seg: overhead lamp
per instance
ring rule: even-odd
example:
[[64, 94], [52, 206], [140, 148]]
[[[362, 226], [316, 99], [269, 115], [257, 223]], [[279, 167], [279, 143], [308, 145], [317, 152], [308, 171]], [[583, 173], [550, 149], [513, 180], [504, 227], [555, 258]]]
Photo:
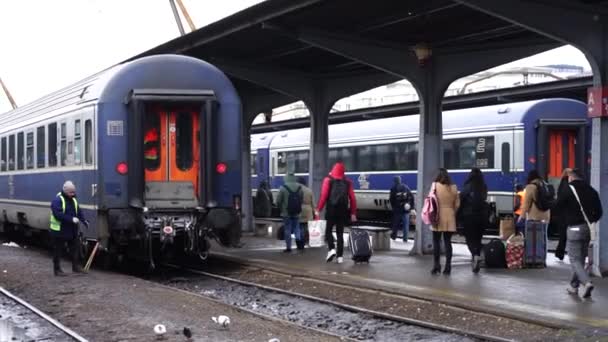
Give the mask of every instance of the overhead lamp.
[[432, 56], [432, 49], [425, 43], [419, 43], [419, 44], [414, 45], [413, 50], [417, 58], [418, 62], [420, 66], [424, 66]]

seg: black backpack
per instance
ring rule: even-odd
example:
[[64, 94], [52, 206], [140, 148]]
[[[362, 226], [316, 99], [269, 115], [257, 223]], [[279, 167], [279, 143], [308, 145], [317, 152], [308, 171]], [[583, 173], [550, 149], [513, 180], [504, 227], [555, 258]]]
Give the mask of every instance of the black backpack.
[[285, 184], [284, 188], [288, 191], [287, 212], [290, 217], [298, 217], [302, 210], [302, 199], [303, 195], [301, 191], [301, 187], [297, 187], [296, 191], [291, 191]]
[[506, 253], [504, 243], [499, 239], [493, 239], [488, 243], [483, 248], [485, 263], [487, 268], [507, 268], [506, 257]]
[[546, 211], [552, 208], [555, 202], [555, 192], [554, 187], [543, 181], [542, 181], [540, 185], [537, 183], [533, 183], [537, 188], [537, 194], [535, 204], [538, 209], [542, 211]]
[[348, 194], [349, 186], [348, 182], [344, 179], [337, 179], [330, 177], [331, 181], [330, 186], [330, 192], [329, 199], [328, 203], [330, 208], [333, 213], [344, 213], [348, 211], [348, 207], [349, 199]]

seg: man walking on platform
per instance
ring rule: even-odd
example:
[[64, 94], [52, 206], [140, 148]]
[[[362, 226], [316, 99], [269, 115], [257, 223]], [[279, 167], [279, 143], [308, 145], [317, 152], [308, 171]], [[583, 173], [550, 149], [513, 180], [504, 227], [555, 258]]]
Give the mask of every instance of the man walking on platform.
[[80, 263], [78, 251], [78, 224], [82, 221], [85, 225], [89, 225], [80, 209], [76, 197], [76, 186], [69, 180], [64, 183], [62, 192], [58, 193], [51, 203], [50, 226], [50, 235], [52, 240], [53, 252], [53, 263], [55, 276], [66, 276], [60, 266], [60, 259], [65, 243], [68, 241], [72, 259], [72, 271], [75, 273], [83, 273]]
[[587, 272], [584, 268], [584, 263], [588, 253], [590, 241], [595, 239], [593, 235], [597, 232], [592, 231], [592, 224], [598, 221], [602, 216], [602, 205], [597, 191], [588, 184], [582, 180], [582, 177], [578, 170], [574, 169], [567, 172], [569, 184], [570, 192], [566, 193], [559, 197], [556, 206], [563, 210], [565, 222], [567, 226], [567, 242], [566, 246], [572, 269], [572, 276], [570, 285], [567, 289], [568, 294], [577, 295], [579, 291], [579, 287], [583, 285], [583, 298], [590, 298], [594, 287]]
[[[319, 219], [319, 214], [327, 202], [327, 208], [325, 216], [327, 221], [325, 236], [329, 250], [326, 259], [327, 262], [331, 262], [337, 255], [337, 263], [343, 263], [344, 228], [349, 222], [349, 217], [352, 223], [356, 222], [356, 201], [352, 182], [345, 175], [345, 165], [341, 162], [337, 162], [328, 176], [324, 178], [322, 185], [321, 193], [317, 208], [315, 212], [315, 218]], [[335, 224], [336, 228], [337, 248], [337, 254], [335, 247], [332, 229]]]

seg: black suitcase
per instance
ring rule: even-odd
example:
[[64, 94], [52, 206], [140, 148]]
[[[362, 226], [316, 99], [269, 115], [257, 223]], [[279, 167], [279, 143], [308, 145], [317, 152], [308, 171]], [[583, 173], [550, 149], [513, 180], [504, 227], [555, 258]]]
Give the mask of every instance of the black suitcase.
[[491, 268], [506, 268], [506, 256], [505, 247], [503, 241], [499, 239], [493, 239], [483, 247], [485, 262], [486, 267]]
[[372, 247], [369, 235], [367, 231], [361, 229], [351, 228], [349, 236], [349, 244], [353, 261], [356, 263], [365, 262], [369, 263], [369, 261], [372, 255]]

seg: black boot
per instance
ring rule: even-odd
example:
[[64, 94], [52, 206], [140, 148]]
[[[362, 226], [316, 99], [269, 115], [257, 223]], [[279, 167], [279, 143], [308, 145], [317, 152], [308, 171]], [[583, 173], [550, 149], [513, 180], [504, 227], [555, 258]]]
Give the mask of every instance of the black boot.
[[57, 276], [64, 277], [67, 275], [60, 269], [62, 268], [55, 268], [54, 271], [54, 275]]
[[439, 261], [437, 260], [436, 260], [432, 269], [431, 272], [432, 275], [436, 275], [440, 273], [441, 271], [441, 265]]
[[82, 267], [78, 264], [73, 264], [72, 267], [72, 272], [75, 273], [85, 273], [85, 272]]
[[447, 257], [449, 258], [446, 258], [446, 263], [443, 272], [444, 275], [450, 275], [451, 273], [451, 257]]

